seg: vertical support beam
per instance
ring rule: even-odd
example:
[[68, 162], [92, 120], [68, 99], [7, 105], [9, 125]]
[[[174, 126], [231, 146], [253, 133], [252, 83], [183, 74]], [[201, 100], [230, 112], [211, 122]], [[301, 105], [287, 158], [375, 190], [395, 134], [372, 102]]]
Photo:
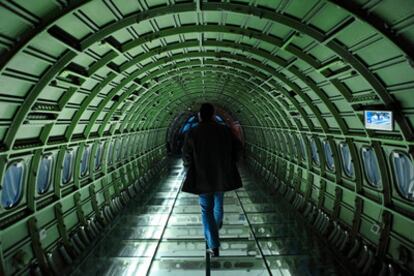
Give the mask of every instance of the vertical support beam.
[[354, 215], [351, 232], [351, 236], [355, 238], [359, 232], [359, 230], [361, 222], [361, 214], [363, 210], [363, 199], [359, 197], [358, 196], [355, 200], [355, 206]]
[[363, 173], [361, 169], [359, 155], [356, 147], [354, 143], [353, 144], [353, 139], [346, 139], [346, 143], [347, 143], [350, 150], [350, 152], [352, 160], [354, 166], [355, 180], [355, 193], [360, 194], [362, 190], [363, 176], [364, 178]]
[[87, 224], [84, 213], [82, 208], [81, 199], [81, 194], [78, 192], [74, 194], [74, 199], [76, 210], [77, 215], [80, 222], [83, 226], [86, 226]]
[[[383, 197], [384, 205], [388, 207], [392, 204], [391, 195], [391, 188], [392, 190], [390, 177], [387, 170], [380, 170], [381, 180], [382, 178]], [[381, 143], [377, 141], [373, 141], [372, 146], [377, 157], [379, 168], [387, 168], [388, 166], [386, 158], [383, 151]]]
[[383, 210], [382, 217], [382, 229], [380, 235], [379, 242], [376, 255], [381, 259], [385, 257], [386, 255], [390, 239], [390, 235], [393, 218], [393, 216], [391, 212], [386, 210]]
[[305, 193], [305, 200], [308, 202], [310, 200], [312, 191], [313, 179], [314, 178], [313, 174], [308, 173], [307, 178], [307, 187]]
[[33, 251], [36, 258], [38, 262], [40, 268], [44, 275], [49, 275], [49, 268], [46, 256], [41, 244], [39, 232], [37, 226], [37, 220], [34, 216], [27, 221], [32, 244]]
[[27, 196], [27, 205], [28, 209], [32, 212], [36, 211], [35, 197], [36, 189], [36, 182], [38, 171], [38, 164], [40, 164], [42, 156], [42, 149], [39, 149], [35, 151], [34, 152], [30, 168], [28, 180], [24, 185], [28, 185], [26, 186]]
[[335, 189], [335, 198], [333, 210], [332, 217], [335, 221], [339, 216], [340, 210], [340, 205], [342, 201], [342, 196], [343, 192], [342, 188], [341, 188], [337, 186]]
[[59, 201], [54, 207], [55, 207], [55, 213], [58, 231], [61, 238], [64, 246], [71, 256], [76, 256], [75, 250], [74, 250], [72, 245], [69, 239], [69, 237], [66, 226], [64, 222], [64, 217], [62, 209], [62, 205]]
[[321, 179], [320, 182], [320, 187], [318, 201], [318, 207], [319, 209], [323, 209], [324, 200], [326, 189], [326, 181]]
[[90, 198], [91, 202], [92, 208], [98, 221], [101, 223], [103, 223], [104, 219], [103, 219], [101, 211], [100, 211], [98, 203], [96, 197], [95, 185], [93, 184], [92, 183], [89, 187]]
[[0, 275], [6, 275], [4, 268], [4, 259], [2, 243], [2, 236], [0, 231]]
[[297, 172], [294, 185], [295, 187], [295, 191], [296, 193], [300, 193], [300, 189], [302, 177], [302, 169], [299, 167], [297, 167]]

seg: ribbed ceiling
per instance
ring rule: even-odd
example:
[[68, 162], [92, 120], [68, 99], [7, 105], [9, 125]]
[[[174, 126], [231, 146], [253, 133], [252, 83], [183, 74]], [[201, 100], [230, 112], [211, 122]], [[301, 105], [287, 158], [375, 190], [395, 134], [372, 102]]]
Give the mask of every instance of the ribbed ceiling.
[[[411, 88], [414, 82], [411, 41], [414, 37], [410, 22], [413, 6], [407, 1], [334, 1], [125, 1], [44, 1], [7, 1], [2, 3], [2, 19], [9, 26], [1, 31], [1, 103], [6, 111], [2, 115], [1, 137], [6, 150], [17, 144], [63, 142], [118, 132], [129, 132], [142, 129], [166, 127], [180, 111], [202, 101], [210, 101], [223, 106], [238, 117], [244, 125], [271, 127], [304, 131], [317, 134], [351, 137], [356, 135], [373, 139], [378, 135], [391, 141], [411, 141], [413, 137], [411, 124], [413, 104]], [[395, 110], [397, 123], [394, 133], [379, 134], [364, 129], [361, 109], [372, 107]]]
[[[69, 232], [86, 223], [86, 216], [97, 216], [136, 183], [156, 176], [165, 167], [166, 139], [169, 128], [179, 129], [179, 123], [206, 101], [211, 102], [240, 122], [245, 139], [247, 163], [269, 184], [269, 189], [278, 188], [297, 205], [302, 202], [310, 212], [319, 212], [318, 216], [337, 220], [335, 231], [362, 237], [365, 259], [373, 249], [380, 262], [387, 256], [393, 262], [412, 270], [413, 243], [412, 160], [414, 156], [414, 5], [412, 0], [133, 0], [94, 0], [90, 1], [50, 0], [5, 0], [0, 2], [0, 172], [2, 179], [0, 221], [0, 272], [10, 273], [27, 269], [30, 261], [37, 259], [43, 270], [47, 271], [46, 253], [61, 239], [69, 246]], [[363, 112], [368, 109], [394, 111], [395, 122], [394, 131], [365, 130]], [[40, 229], [47, 229], [49, 237], [40, 243]], [[19, 253], [21, 248], [29, 252], [27, 258]], [[39, 178], [47, 184], [39, 188]]]

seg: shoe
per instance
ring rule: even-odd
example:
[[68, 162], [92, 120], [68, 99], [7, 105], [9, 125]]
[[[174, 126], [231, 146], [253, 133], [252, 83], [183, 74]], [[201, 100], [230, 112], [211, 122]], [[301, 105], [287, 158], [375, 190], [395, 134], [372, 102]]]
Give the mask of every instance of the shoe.
[[212, 257], [219, 257], [219, 248], [208, 248], [207, 251], [210, 255]]

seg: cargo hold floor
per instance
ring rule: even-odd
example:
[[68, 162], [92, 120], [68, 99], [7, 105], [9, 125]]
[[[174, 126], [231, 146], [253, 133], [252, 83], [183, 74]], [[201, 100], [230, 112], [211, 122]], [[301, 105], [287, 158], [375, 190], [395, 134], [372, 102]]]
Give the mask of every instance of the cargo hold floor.
[[[206, 275], [205, 245], [197, 196], [179, 192], [184, 176], [182, 161], [175, 160], [168, 175], [154, 185], [153, 192], [147, 195], [145, 200], [137, 200], [126, 209], [109, 233], [100, 242], [76, 270], [74, 275]], [[256, 179], [245, 170], [240, 169], [244, 187], [234, 192], [225, 192], [224, 207], [224, 224], [220, 232], [221, 246], [220, 257], [211, 259], [209, 266], [212, 275], [347, 275], [343, 268], [332, 256], [332, 252], [327, 248], [310, 232], [306, 230], [303, 222], [288, 205], [266, 193]]]

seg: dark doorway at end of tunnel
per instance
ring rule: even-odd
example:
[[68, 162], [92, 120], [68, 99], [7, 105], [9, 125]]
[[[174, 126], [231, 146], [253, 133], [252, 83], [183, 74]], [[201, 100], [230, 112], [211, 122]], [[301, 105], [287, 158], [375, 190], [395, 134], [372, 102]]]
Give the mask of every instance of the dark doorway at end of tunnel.
[[[193, 128], [197, 127], [199, 123], [199, 118], [197, 112], [192, 112], [190, 113], [184, 113], [177, 117], [171, 125], [168, 132], [167, 139], [167, 150], [169, 154], [176, 157], [180, 156], [185, 137], [186, 134]], [[216, 109], [215, 120], [217, 123], [222, 124], [230, 128], [233, 132], [243, 143], [243, 133], [239, 121], [234, 118], [226, 111], [221, 108], [217, 107]]]

